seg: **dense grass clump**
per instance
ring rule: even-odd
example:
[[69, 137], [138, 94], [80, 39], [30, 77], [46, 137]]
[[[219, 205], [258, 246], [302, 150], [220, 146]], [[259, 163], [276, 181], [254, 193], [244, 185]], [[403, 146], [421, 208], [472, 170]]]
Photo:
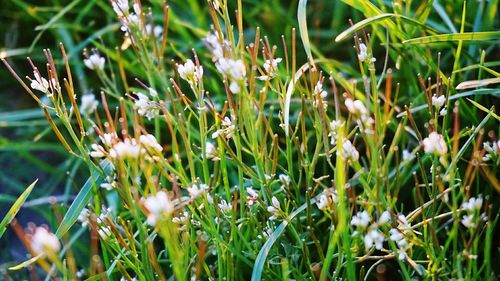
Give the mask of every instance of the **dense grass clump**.
[[[265, 1], [163, 1], [94, 0], [83, 3], [72, 1], [63, 6], [36, 8], [19, 0], [10, 5], [23, 9], [20, 19], [30, 15], [40, 23], [38, 36], [27, 41], [31, 48], [5, 48], [1, 60], [10, 74], [39, 108], [0, 113], [1, 148], [8, 153], [0, 158], [2, 166], [12, 159], [30, 174], [32, 185], [22, 185], [23, 173], [0, 171], [0, 179], [9, 183], [0, 202], [8, 202], [0, 228], [2, 241], [13, 254], [1, 253], [0, 271], [8, 279], [87, 280], [495, 280], [499, 272], [495, 265], [499, 262], [497, 234], [500, 153], [499, 126], [495, 105], [499, 96], [497, 2], [411, 1]], [[15, 55], [32, 53], [24, 67]]]

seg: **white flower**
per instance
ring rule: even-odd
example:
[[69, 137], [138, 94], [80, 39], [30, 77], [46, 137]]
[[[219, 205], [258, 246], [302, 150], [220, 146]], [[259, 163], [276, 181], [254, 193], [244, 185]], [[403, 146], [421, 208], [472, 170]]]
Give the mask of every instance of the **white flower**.
[[474, 216], [475, 215], [472, 214], [468, 215], [464, 215], [462, 220], [461, 221], [462, 224], [467, 228], [473, 228], [475, 227]]
[[124, 16], [125, 13], [128, 13], [129, 7], [129, 5], [128, 0], [114, 0], [112, 3], [112, 7], [116, 14], [120, 17]]
[[136, 93], [136, 94], [139, 98], [135, 100], [135, 105], [138, 109], [138, 111], [139, 115], [147, 117], [149, 121], [150, 120], [156, 117], [159, 113], [159, 109], [155, 102], [150, 101], [148, 97], [145, 95], [141, 93]]
[[167, 193], [164, 191], [160, 191], [155, 195], [150, 195], [147, 199], [143, 199], [144, 205], [148, 211], [147, 218], [147, 223], [153, 226], [159, 221], [162, 217], [171, 215], [175, 210], [173, 202], [169, 199]]
[[101, 146], [97, 144], [92, 144], [91, 147], [93, 150], [88, 154], [93, 158], [101, 158], [106, 156], [106, 152], [104, 148]]
[[84, 65], [88, 68], [92, 70], [102, 70], [104, 69], [105, 59], [106, 58], [102, 57], [97, 53], [94, 53], [91, 55], [86, 59], [84, 59]]
[[31, 248], [36, 255], [42, 254], [53, 253], [51, 254], [59, 252], [61, 245], [56, 235], [50, 232], [44, 227], [36, 227], [34, 233], [31, 237], [31, 241], [30, 242]]
[[322, 194], [319, 199], [320, 200], [316, 201], [316, 206], [317, 204], [318, 209], [323, 210], [327, 209], [329, 202], [328, 197], [324, 194]]
[[219, 161], [220, 159], [218, 151], [216, 146], [210, 142], [206, 142], [205, 149], [205, 154], [207, 159], [214, 161]]
[[219, 0], [212, 0], [211, 2], [215, 10], [217, 10], [221, 7], [220, 6]]
[[352, 99], [348, 98], [345, 101], [345, 105], [349, 112], [353, 114], [363, 116], [368, 114], [368, 111], [362, 101], [358, 100], [353, 101]]
[[187, 188], [188, 193], [189, 193], [191, 198], [196, 198], [202, 194], [207, 190], [208, 190], [208, 185], [204, 184], [198, 184], [200, 185], [193, 184], [191, 187]]
[[40, 75], [38, 71], [35, 70], [33, 73], [34, 73], [34, 79], [31, 80], [31, 88], [42, 92], [48, 94], [49, 92], [50, 87], [49, 83], [45, 78]]
[[105, 146], [110, 147], [119, 140], [117, 135], [114, 131], [113, 133], [104, 133], [104, 134], [99, 136], [99, 137]]
[[424, 139], [422, 143], [423, 143], [425, 153], [434, 154], [438, 154], [436, 155], [442, 156], [447, 153], [448, 149], [445, 141], [444, 140], [443, 136], [435, 132], [431, 132], [428, 137]]
[[154, 135], [148, 134], [146, 135], [141, 135], [139, 139], [140, 144], [144, 146], [149, 151], [151, 151], [157, 154], [161, 153], [163, 149], [162, 147], [157, 141]]
[[149, 93], [152, 97], [156, 97], [158, 96], [158, 92], [153, 88], [149, 87], [148, 89]]
[[337, 196], [336, 191], [332, 189], [325, 189], [320, 196], [318, 201], [316, 201], [316, 203], [317, 207], [321, 210], [325, 210], [329, 208], [331, 204], [336, 203], [338, 199]]
[[279, 180], [284, 184], [282, 185], [289, 186], [291, 182], [291, 179], [289, 175], [284, 174], [280, 174], [278, 178], [279, 178]]
[[266, 60], [263, 66], [266, 72], [268, 73], [272, 73], [277, 69], [278, 65], [282, 60], [282, 58], [278, 58], [280, 57], [270, 60]]
[[443, 107], [440, 112], [439, 111], [440, 116], [445, 116], [447, 113], [447, 108], [445, 107]]
[[110, 191], [115, 187], [117, 186], [117, 182], [115, 181], [110, 182], [112, 183], [105, 182], [101, 184], [100, 183], [100, 187], [105, 189], [109, 191]]
[[189, 214], [188, 212], [184, 211], [182, 215], [180, 215], [177, 217], [172, 218], [172, 222], [177, 224], [181, 224], [186, 222], [188, 220]]
[[222, 58], [223, 58], [224, 52], [224, 45], [226, 42], [220, 39], [217, 32], [213, 33], [209, 33], [205, 39], [204, 40], [205, 43], [212, 53], [213, 57], [213, 61], [217, 61]]
[[232, 210], [232, 206], [223, 199], [224, 200], [221, 200], [219, 204], [218, 205], [218, 206], [223, 213], [227, 213], [231, 211]]
[[320, 82], [322, 81], [318, 81], [314, 88], [313, 97], [314, 97], [313, 106], [317, 108], [319, 105], [319, 101], [321, 97], [323, 108], [326, 110], [326, 109], [328, 105], [326, 101], [325, 100], [327, 96], [327, 92], [324, 90], [323, 89], [323, 84]]
[[446, 97], [443, 95], [442, 95], [438, 97], [435, 95], [433, 95], [432, 98], [432, 105], [438, 109], [438, 110], [443, 106], [446, 101]]
[[151, 24], [147, 24], [146, 27], [146, 33], [148, 36], [152, 33], [155, 38], [159, 38], [162, 35], [163, 31], [163, 27], [159, 25], [157, 25], [153, 27], [152, 26]]
[[366, 60], [367, 56], [367, 47], [364, 43], [360, 43], [359, 46], [359, 48], [358, 59], [363, 62]]
[[80, 112], [84, 115], [89, 115], [93, 113], [96, 109], [99, 103], [95, 98], [96, 97], [92, 94], [86, 94], [81, 97], [81, 101]]
[[241, 92], [241, 88], [238, 82], [233, 80], [233, 81], [230, 82], [230, 84], [229, 89], [231, 93], [236, 94], [240, 93]]
[[360, 227], [364, 229], [365, 228], [366, 228], [371, 221], [371, 218], [367, 212], [367, 211], [358, 212], [358, 213], [352, 217], [351, 224], [354, 226]]
[[80, 213], [77, 219], [82, 225], [83, 228], [89, 224], [89, 220], [90, 212], [87, 208], [84, 208]]
[[112, 148], [111, 148], [109, 153], [112, 158], [119, 158], [123, 159], [128, 158], [138, 158], [143, 151], [143, 150], [140, 145], [136, 143], [134, 139], [130, 140], [131, 139], [125, 139], [124, 141], [116, 143]]
[[270, 218], [270, 220], [273, 220], [277, 218], [279, 214], [280, 207], [280, 203], [277, 198], [273, 196], [271, 202], [272, 200], [272, 206], [268, 206], [267, 209], [267, 211], [271, 213], [272, 215]]
[[178, 65], [178, 72], [180, 76], [183, 80], [185, 80], [191, 84], [195, 84], [201, 81], [203, 74], [203, 70], [202, 66], [196, 66], [191, 59], [188, 59], [185, 64]]
[[258, 197], [258, 193], [250, 187], [246, 188], [247, 195], [247, 206], [251, 206], [257, 201]]
[[398, 229], [393, 228], [389, 230], [390, 236], [390, 240], [394, 241], [397, 245], [399, 249], [398, 250], [398, 259], [403, 260], [407, 257], [406, 252], [409, 248], [409, 245], [407, 241], [404, 236]]
[[343, 159], [349, 159], [353, 161], [358, 161], [359, 159], [359, 153], [354, 146], [348, 139], [344, 139], [344, 140], [342, 143], [342, 149], [340, 150], [340, 154]]
[[379, 224], [383, 224], [387, 223], [391, 221], [391, 215], [389, 211], [384, 211], [380, 217], [378, 223]]
[[491, 159], [496, 159], [500, 154], [500, 140], [491, 142], [484, 142], [483, 145], [484, 150], [485, 148], [486, 154], [483, 158], [483, 161], [488, 161]]
[[338, 131], [343, 127], [345, 123], [343, 121], [339, 120], [334, 120], [330, 122], [329, 127], [330, 130], [328, 135], [331, 139], [330, 143], [334, 146], [336, 142], [338, 137]]
[[240, 84], [244, 82], [246, 75], [246, 68], [242, 60], [238, 60], [228, 59], [222, 57], [215, 64], [218, 71], [225, 77], [230, 81], [230, 91], [235, 94], [240, 92], [241, 90]]
[[369, 230], [367, 234], [365, 235], [363, 239], [365, 246], [367, 250], [371, 248], [374, 245], [376, 249], [381, 250], [383, 246], [384, 238], [383, 234], [377, 229], [375, 228], [370, 230]]
[[220, 136], [224, 136], [227, 139], [229, 139], [233, 137], [235, 129], [234, 119], [231, 119], [226, 116], [222, 121], [221, 124], [221, 129], [218, 130], [212, 134], [212, 138], [215, 139]]
[[480, 195], [477, 199], [473, 197], [472, 197], [467, 201], [462, 204], [462, 208], [470, 212], [474, 212], [476, 210], [480, 210], [482, 206], [483, 202], [483, 199]]

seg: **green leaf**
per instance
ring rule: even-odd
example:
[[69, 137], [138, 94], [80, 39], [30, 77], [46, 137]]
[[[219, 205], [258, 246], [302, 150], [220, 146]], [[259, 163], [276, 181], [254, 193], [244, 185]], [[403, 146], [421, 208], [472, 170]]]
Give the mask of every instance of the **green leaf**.
[[488, 40], [492, 40], [500, 38], [500, 31], [492, 31], [488, 32], [474, 32], [454, 34], [443, 34], [421, 37], [415, 38], [403, 41], [403, 44], [425, 44], [437, 42], [462, 41], [475, 41]]
[[29, 195], [34, 187], [38, 180], [37, 178], [30, 186], [29, 186], [14, 203], [3, 219], [0, 224], [0, 238], [2, 237], [5, 231], [8, 224], [10, 224]]
[[[91, 177], [89, 177], [71, 205], [64, 217], [56, 232], [56, 236], [60, 238], [71, 228], [76, 221], [81, 212], [90, 201], [92, 196], [92, 187], [95, 185], [100, 185], [104, 179], [101, 173], [97, 170], [93, 170], [91, 173]], [[111, 162], [104, 160], [101, 164], [105, 174], [109, 174], [111, 170]]]
[[499, 121], [500, 121], [500, 117], [494, 113], [494, 109], [492, 106], [492, 109], [489, 109], [476, 102], [475, 101], [468, 98], [466, 99], [473, 104], [475, 106], [481, 110], [489, 114], [490, 114]]

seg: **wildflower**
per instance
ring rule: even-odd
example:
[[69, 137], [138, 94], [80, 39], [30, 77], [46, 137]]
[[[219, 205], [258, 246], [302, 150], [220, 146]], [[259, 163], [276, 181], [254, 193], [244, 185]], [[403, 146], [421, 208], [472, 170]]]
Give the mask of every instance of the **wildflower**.
[[231, 211], [232, 210], [232, 206], [228, 203], [227, 204], [226, 200], [222, 199], [218, 205], [219, 208], [223, 213], [227, 213]]
[[334, 146], [336, 142], [338, 137], [338, 131], [343, 127], [345, 123], [343, 121], [339, 120], [334, 120], [330, 122], [329, 127], [330, 130], [328, 135], [331, 139], [330, 143]]
[[153, 88], [149, 87], [148, 90], [149, 94], [153, 97], [157, 97], [158, 95], [157, 91]]
[[123, 17], [125, 13], [128, 13], [129, 9], [129, 4], [128, 0], [115, 0], [113, 1], [112, 2], [112, 7], [115, 12], [119, 17]]
[[490, 142], [484, 142], [483, 145], [484, 150], [485, 148], [486, 154], [483, 158], [483, 161], [488, 161], [491, 159], [496, 159], [500, 154], [500, 140], [496, 141]]
[[114, 131], [113, 133], [105, 133], [99, 136], [99, 137], [105, 146], [110, 147], [119, 140], [117, 135]]
[[381, 250], [383, 245], [384, 240], [384, 236], [383, 235], [378, 229], [374, 228], [374, 229], [369, 230], [367, 234], [364, 236], [363, 241], [367, 250], [374, 246], [375, 246], [376, 249]]
[[267, 75], [265, 75], [258, 77], [259, 80], [263, 80], [264, 81], [273, 78], [275, 75], [275, 71], [276, 73], [278, 65], [282, 60], [282, 58], [276, 58], [274, 59], [269, 59], [264, 62], [263, 67]]
[[289, 186], [291, 182], [291, 179], [289, 175], [284, 174], [280, 174], [278, 178], [282, 182], [284, 186]]
[[30, 85], [32, 89], [40, 91], [46, 94], [49, 94], [49, 90], [50, 88], [48, 80], [47, 80], [39, 74], [39, 72], [35, 70], [33, 73], [34, 73], [34, 79], [31, 80], [31, 84]]
[[363, 116], [368, 114], [368, 111], [362, 101], [358, 100], [353, 101], [352, 99], [348, 98], [345, 101], [345, 105], [349, 112], [356, 115]]
[[245, 80], [246, 74], [246, 68], [242, 60], [237, 60], [221, 58], [215, 64], [218, 71], [225, 77], [230, 80], [230, 91], [235, 94], [241, 92], [240, 84]]
[[379, 225], [387, 223], [391, 221], [391, 215], [389, 211], [384, 211], [380, 217], [378, 221], [378, 223]]
[[154, 26], [154, 28], [151, 24], [147, 24], [145, 28], [146, 28], [146, 33], [147, 35], [151, 35], [152, 34], [155, 38], [159, 38], [162, 35], [163, 31], [163, 27], [158, 25]]
[[77, 219], [82, 225], [83, 228], [89, 224], [89, 220], [90, 212], [87, 208], [84, 208], [80, 213]]
[[337, 199], [337, 195], [335, 191], [330, 189], [325, 189], [320, 196], [318, 201], [316, 201], [316, 203], [317, 207], [321, 210], [325, 210], [329, 208], [329, 207], [332, 203], [336, 203], [338, 198]]
[[148, 134], [146, 135], [141, 135], [139, 139], [140, 144], [144, 146], [149, 151], [153, 152], [157, 154], [161, 153], [163, 149], [161, 145], [159, 144], [154, 135]]
[[125, 139], [124, 141], [116, 143], [116, 144], [111, 148], [109, 153], [112, 158], [122, 158], [120, 159], [132, 158], [130, 159], [138, 158], [143, 150], [142, 150], [140, 145], [136, 143], [137, 142], [133, 139]]
[[351, 220], [351, 224], [354, 226], [361, 227], [362, 229], [366, 228], [371, 221], [371, 217], [369, 215], [366, 211], [361, 211], [363, 212], [359, 212], [354, 216], [353, 216]]
[[215, 10], [217, 10], [221, 7], [220, 6], [219, 0], [212, 0], [211, 2]]
[[147, 217], [147, 223], [153, 226], [164, 216], [170, 216], [174, 211], [174, 205], [170, 199], [165, 191], [158, 191], [156, 195], [152, 195], [145, 199], [142, 199], [144, 205], [148, 212]]
[[250, 187], [246, 188], [247, 195], [247, 206], [251, 206], [257, 201], [258, 197], [258, 193]]
[[475, 225], [474, 218], [474, 214], [470, 214], [468, 215], [464, 215], [461, 221], [462, 224], [467, 228], [474, 228], [476, 224]]
[[367, 47], [364, 43], [360, 43], [359, 45], [359, 49], [358, 58], [361, 62], [364, 62], [366, 60], [367, 56]]
[[202, 184], [196, 185], [198, 184], [193, 184], [191, 187], [187, 188], [188, 193], [189, 193], [191, 198], [196, 198], [202, 194], [207, 190], [208, 190], [208, 185], [204, 184]]
[[223, 58], [224, 54], [224, 46], [228, 44], [227, 43], [226, 41], [222, 40], [219, 37], [217, 32], [213, 33], [209, 33], [205, 39], [204, 38], [205, 45], [209, 48], [212, 53], [213, 59], [215, 62]]
[[432, 99], [432, 105], [438, 110], [443, 106], [446, 101], [446, 97], [443, 95], [442, 95], [438, 97], [435, 95], [433, 95], [431, 101]]
[[93, 158], [101, 158], [106, 156], [106, 153], [105, 149], [101, 146], [97, 144], [93, 144], [91, 145], [92, 151], [88, 154]]
[[202, 78], [203, 74], [203, 70], [202, 66], [196, 66], [191, 59], [188, 59], [185, 64], [178, 65], [178, 72], [181, 78], [186, 81], [193, 85], [197, 84]]
[[313, 106], [317, 108], [318, 107], [320, 103], [320, 98], [322, 102], [321, 102], [325, 110], [327, 110], [326, 109], [328, 105], [326, 101], [323, 100], [325, 100], [327, 96], [327, 92], [324, 90], [323, 89], [323, 85], [320, 80], [319, 80], [315, 86], [313, 94], [314, 97]]
[[84, 65], [88, 68], [92, 70], [103, 70], [104, 68], [105, 61], [104, 57], [101, 57], [98, 53], [94, 53], [91, 55], [86, 59], [84, 59]]
[[351, 142], [347, 139], [345, 139], [342, 143], [342, 149], [340, 150], [340, 154], [343, 159], [345, 160], [349, 159], [353, 161], [358, 161], [359, 159], [359, 153]]
[[443, 107], [439, 113], [440, 116], [445, 116], [447, 113], [447, 108], [445, 107]]
[[159, 113], [159, 109], [155, 102], [150, 101], [148, 97], [145, 95], [141, 93], [137, 93], [135, 94], [139, 97], [135, 101], [135, 105], [137, 106], [139, 115], [144, 116], [150, 120], [156, 117]]
[[44, 227], [36, 227], [35, 231], [31, 237], [31, 241], [30, 242], [31, 248], [36, 255], [43, 254], [51, 254], [59, 252], [61, 245], [56, 235], [50, 232]]
[[105, 182], [101, 184], [100, 183], [100, 187], [105, 189], [109, 191], [113, 190], [113, 188], [115, 188], [117, 186], [117, 182], [115, 181], [110, 182], [112, 183]]
[[234, 119], [232, 117], [231, 119], [226, 116], [222, 121], [220, 126], [223, 127], [212, 134], [212, 138], [215, 139], [220, 136], [222, 135], [223, 136], [227, 139], [229, 139], [233, 137], [235, 129]]
[[480, 195], [477, 199], [473, 197], [472, 197], [467, 201], [462, 204], [462, 208], [466, 210], [466, 211], [473, 212], [476, 210], [480, 210], [482, 206], [483, 202], [483, 200], [481, 196]]
[[184, 211], [183, 214], [176, 217], [172, 218], [172, 222], [177, 224], [181, 224], [186, 222], [188, 220], [189, 214], [188, 212]]
[[82, 96], [81, 101], [80, 112], [84, 115], [89, 115], [95, 111], [99, 103], [95, 98], [96, 97], [92, 94], [87, 94]]
[[274, 220], [278, 217], [280, 208], [280, 203], [277, 198], [273, 196], [271, 202], [272, 200], [272, 206], [268, 206], [267, 209], [267, 211], [271, 213], [272, 215], [270, 218], [270, 220]]
[[443, 136], [435, 132], [431, 132], [428, 137], [423, 140], [423, 145], [425, 153], [434, 154], [441, 156], [442, 156], [447, 153], [447, 146], [445, 141], [444, 140]]
[[393, 228], [389, 230], [390, 235], [389, 239], [397, 244], [398, 248], [398, 259], [403, 260], [405, 259], [407, 255], [406, 253], [409, 248], [409, 245], [405, 237], [398, 229]]
[[215, 145], [210, 142], [206, 142], [205, 149], [205, 154], [207, 158], [208, 159], [214, 161], [219, 161], [220, 159], [217, 148]]

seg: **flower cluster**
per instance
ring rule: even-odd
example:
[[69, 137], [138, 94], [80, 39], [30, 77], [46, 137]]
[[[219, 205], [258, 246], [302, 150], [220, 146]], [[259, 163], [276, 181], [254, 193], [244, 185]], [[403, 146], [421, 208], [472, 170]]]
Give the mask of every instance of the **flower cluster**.
[[147, 211], [147, 223], [153, 226], [155, 226], [162, 218], [170, 216], [174, 212], [175, 208], [174, 202], [169, 199], [168, 194], [164, 191], [158, 191], [155, 195], [151, 195], [145, 199], [142, 199], [143, 204]]
[[439, 155], [437, 156], [442, 156], [446, 154], [448, 150], [446, 143], [444, 140], [443, 136], [439, 134], [436, 132], [431, 132], [428, 137], [423, 140], [422, 143], [425, 153]]
[[462, 217], [461, 223], [467, 228], [474, 228], [477, 224], [477, 218], [478, 218], [477, 214], [480, 210], [482, 206], [483, 202], [483, 198], [480, 196], [476, 197], [478, 198], [472, 197], [467, 201], [462, 204], [462, 208], [466, 213], [467, 214]]

